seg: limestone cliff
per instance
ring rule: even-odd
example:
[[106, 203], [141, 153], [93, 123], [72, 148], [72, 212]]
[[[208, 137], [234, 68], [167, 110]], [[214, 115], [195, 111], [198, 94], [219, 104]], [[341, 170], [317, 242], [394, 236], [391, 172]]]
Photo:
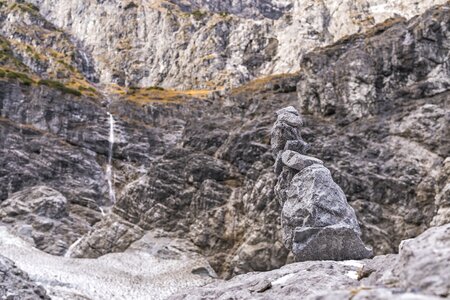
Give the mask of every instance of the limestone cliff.
[[[113, 252], [122, 252], [154, 230], [163, 228], [171, 238], [187, 239], [221, 277], [226, 278], [247, 272], [272, 270], [293, 261], [283, 244], [280, 215], [281, 208], [274, 191], [277, 179], [272, 167], [274, 162], [269, 142], [276, 111], [290, 105], [300, 109], [305, 121], [304, 140], [311, 145], [311, 155], [323, 161], [356, 213], [364, 243], [373, 248], [376, 255], [396, 253], [402, 240], [417, 236], [432, 226], [450, 223], [448, 193], [450, 145], [449, 86], [448, 80], [449, 3], [424, 10], [439, 1], [146, 1], [70, 1], [42, 0], [30, 2], [7, 0], [0, 3], [0, 224], [32, 246], [54, 255], [99, 259]], [[109, 196], [109, 181], [117, 194], [115, 203]], [[201, 270], [186, 270], [197, 276], [210, 276]], [[392, 16], [397, 17], [374, 27], [369, 26]], [[271, 73], [299, 71], [279, 76]], [[203, 90], [182, 90], [194, 86]], [[272, 75], [250, 80], [262, 74]], [[225, 90], [209, 91], [224, 86]]]
[[412, 0], [364, 0], [360, 1], [348, 0], [340, 1], [330, 0], [236, 1], [209, 1], [187, 0], [183, 1], [141, 0], [84, 1], [48, 0], [32, 0], [47, 20], [69, 33], [91, 58], [101, 82], [133, 86], [155, 86], [183, 88], [227, 88], [241, 84], [258, 76], [299, 71], [302, 55], [313, 48], [331, 43], [347, 35], [364, 31], [374, 25], [392, 17], [410, 18], [433, 5], [445, 3], [445, 0], [416, 1]]

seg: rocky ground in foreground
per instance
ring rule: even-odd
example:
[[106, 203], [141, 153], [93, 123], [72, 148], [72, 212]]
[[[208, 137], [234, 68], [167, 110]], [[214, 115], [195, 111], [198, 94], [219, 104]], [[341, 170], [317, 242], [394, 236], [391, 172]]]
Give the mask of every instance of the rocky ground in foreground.
[[[270, 272], [240, 275], [226, 282], [212, 278], [214, 273], [204, 260], [186, 250], [195, 250], [184, 242], [149, 235], [132, 245], [124, 254], [111, 254], [95, 260], [84, 260], [54, 257], [32, 248], [30, 245], [12, 236], [2, 227], [0, 231], [2, 242], [0, 249], [2, 253], [13, 258], [19, 266], [42, 284], [54, 299], [119, 299], [123, 297], [137, 299], [179, 299], [277, 299], [281, 297], [285, 299], [375, 299], [441, 299], [450, 296], [450, 224], [439, 227], [431, 228], [417, 238], [401, 242], [399, 255], [379, 256], [369, 260], [353, 261], [313, 261], [291, 264]], [[11, 260], [0, 257], [3, 280], [0, 286], [0, 296], [33, 299], [49, 299], [44, 288], [33, 283], [25, 273], [17, 268]], [[87, 280], [82, 273], [86, 271], [95, 276]], [[203, 285], [209, 282], [214, 282], [203, 287], [190, 290], [189, 287]], [[42, 264], [30, 264], [30, 257]]]
[[47, 293], [43, 287], [36, 284], [30, 279], [28, 275], [17, 267], [15, 263], [6, 257], [0, 256], [0, 276], [1, 280], [0, 289], [0, 296], [3, 299], [50, 299], [47, 295]]
[[398, 255], [379, 256], [370, 260], [352, 261], [313, 261], [291, 264], [277, 270], [263, 273], [252, 273], [238, 276], [227, 282], [218, 282], [171, 297], [170, 299], [278, 299], [311, 299], [319, 300], [369, 299], [442, 299], [450, 296], [450, 225], [430, 229], [415, 239], [403, 241], [400, 246], [400, 251]]

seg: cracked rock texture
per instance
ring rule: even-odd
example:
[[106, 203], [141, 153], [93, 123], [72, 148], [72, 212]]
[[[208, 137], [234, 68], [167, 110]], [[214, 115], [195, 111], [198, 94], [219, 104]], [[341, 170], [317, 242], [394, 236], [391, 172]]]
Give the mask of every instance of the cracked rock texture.
[[74, 214], [69, 214], [68, 200], [59, 192], [45, 186], [37, 186], [35, 187], [27, 188], [20, 192], [13, 194], [6, 200], [1, 203], [0, 208], [0, 217], [3, 223], [11, 225], [14, 232], [19, 236], [26, 240], [32, 241], [37, 247], [49, 253], [56, 255], [63, 255], [70, 244], [71, 232], [85, 232], [89, 230], [89, 223], [81, 217]]

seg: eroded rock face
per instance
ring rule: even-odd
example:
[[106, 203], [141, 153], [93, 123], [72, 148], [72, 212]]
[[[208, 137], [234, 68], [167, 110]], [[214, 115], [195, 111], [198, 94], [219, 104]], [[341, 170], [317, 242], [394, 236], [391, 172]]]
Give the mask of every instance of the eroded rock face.
[[365, 247], [360, 237], [361, 233], [353, 208], [349, 206], [342, 190], [332, 179], [330, 171], [324, 167], [322, 161], [305, 155], [307, 147], [300, 134], [300, 129], [303, 124], [298, 112], [293, 106], [277, 111], [277, 120], [272, 130], [272, 148], [273, 154], [276, 159], [275, 170], [279, 177], [276, 190], [282, 209], [281, 221], [284, 235], [283, 240], [286, 247], [291, 250], [295, 257], [296, 261], [362, 259], [372, 257], [372, 251]]
[[[403, 241], [400, 246], [399, 257], [395, 265], [393, 265], [391, 271], [393, 275], [398, 281], [396, 285], [409, 291], [418, 290], [424, 294], [433, 295], [441, 297], [448, 297], [450, 294], [450, 262], [449, 258], [450, 254], [450, 223], [444, 226], [431, 228], [417, 238]], [[386, 279], [386, 277], [381, 277], [379, 283]]]
[[[448, 4], [435, 8], [410, 21], [398, 20], [392, 24], [385, 23], [369, 34], [351, 36], [321, 50], [310, 53], [304, 57], [298, 87], [299, 98], [302, 111], [305, 115], [311, 114], [313, 120], [322, 119], [332, 120], [337, 126], [323, 131], [327, 135], [342, 135], [329, 141], [324, 137], [314, 136], [314, 149], [319, 157], [329, 165], [334, 178], [343, 189], [362, 224], [363, 239], [367, 240], [368, 236], [377, 237], [378, 242], [372, 244], [376, 253], [385, 253], [389, 247], [394, 251], [401, 240], [386, 242], [394, 236], [412, 237], [431, 224], [437, 209], [441, 210], [444, 223], [446, 218], [445, 206], [441, 199], [436, 203], [437, 185], [441, 192], [447, 181], [442, 168], [450, 152], [448, 136], [450, 117], [446, 108], [449, 102], [447, 69], [444, 62], [448, 54], [446, 48], [440, 46], [448, 42]], [[422, 130], [431, 125], [433, 130]]]
[[6, 200], [0, 204], [0, 224], [6, 224], [17, 235], [33, 244], [38, 248], [54, 255], [62, 255], [70, 245], [74, 237], [80, 232], [87, 232], [91, 225], [83, 218], [74, 214], [69, 212], [69, 204], [67, 199], [59, 192], [51, 188], [44, 186], [34, 186], [13, 194]]
[[432, 96], [448, 90], [450, 84], [446, 62], [448, 51], [444, 45], [448, 38], [448, 25], [450, 21], [447, 4], [430, 10], [425, 13], [419, 18], [408, 20], [400, 18], [390, 20], [376, 26], [366, 35], [356, 35], [343, 39], [337, 43], [320, 51], [307, 54], [302, 61], [302, 74], [298, 89], [301, 108], [304, 113], [318, 113], [324, 115], [332, 115], [337, 114], [351, 119], [380, 114], [396, 106], [397, 102], [406, 99], [415, 99]]
[[440, 173], [438, 177], [438, 184], [436, 188], [437, 193], [435, 197], [436, 202], [435, 203], [437, 211], [436, 215], [433, 219], [431, 224], [434, 226], [438, 226], [450, 223], [450, 159], [448, 156], [443, 163], [443, 166]]
[[100, 222], [96, 223], [88, 233], [82, 236], [72, 244], [70, 251], [65, 253], [65, 257], [82, 258], [96, 258], [109, 253], [120, 252], [124, 251], [135, 241], [141, 238], [145, 232], [138, 226], [127, 222], [113, 214], [107, 214]]
[[33, 213], [41, 217], [45, 217], [53, 219], [60, 219], [68, 215], [68, 201], [64, 196], [55, 190], [44, 186], [35, 186], [37, 187], [30, 188], [15, 194], [10, 197], [5, 201], [1, 203], [2, 213], [2, 219], [7, 216], [17, 216], [17, 215]]

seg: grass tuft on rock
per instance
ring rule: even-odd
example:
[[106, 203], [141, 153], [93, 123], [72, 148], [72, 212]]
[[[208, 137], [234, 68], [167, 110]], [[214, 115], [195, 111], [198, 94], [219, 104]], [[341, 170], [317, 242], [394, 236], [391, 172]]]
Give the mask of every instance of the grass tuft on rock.
[[59, 90], [64, 93], [71, 94], [76, 96], [80, 96], [83, 94], [79, 91], [68, 87], [62, 83], [58, 81], [47, 79], [43, 79], [38, 82], [39, 85], [43, 85]]
[[207, 14], [206, 12], [203, 12], [199, 10], [196, 10], [191, 13], [193, 17], [196, 21], [199, 21], [203, 19]]
[[0, 69], [0, 78], [16, 79], [25, 85], [30, 85], [35, 82], [26, 74], [5, 69]]
[[160, 91], [164, 91], [165, 89], [161, 87], [157, 86], [149, 86], [151, 87], [147, 87], [146, 90], [150, 91], [155, 90]]

